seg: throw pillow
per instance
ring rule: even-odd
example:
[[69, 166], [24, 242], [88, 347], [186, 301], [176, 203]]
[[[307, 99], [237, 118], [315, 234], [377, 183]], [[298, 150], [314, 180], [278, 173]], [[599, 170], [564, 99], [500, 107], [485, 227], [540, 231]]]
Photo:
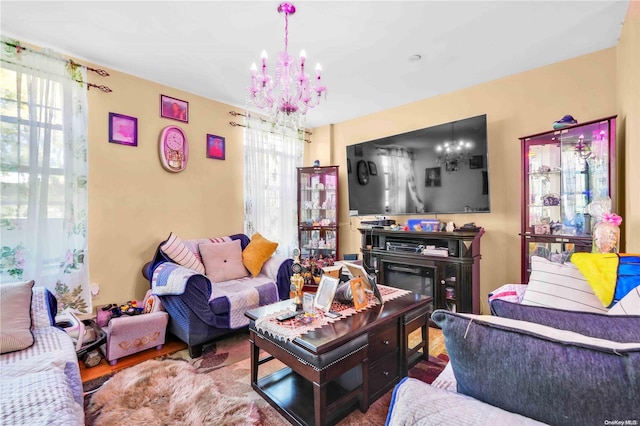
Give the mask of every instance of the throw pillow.
[[640, 285], [632, 290], [610, 309], [608, 312], [609, 315], [640, 315]]
[[640, 316], [624, 315], [613, 316], [610, 311], [606, 314], [565, 310], [518, 304], [503, 300], [495, 300], [490, 303], [491, 313], [496, 316], [531, 322], [578, 333], [592, 337], [627, 343], [640, 342]]
[[531, 272], [529, 282], [521, 304], [543, 306], [553, 308], [578, 311], [597, 312], [606, 313], [607, 309], [602, 304], [587, 281], [578, 268], [569, 263], [556, 263], [535, 255], [531, 259]]
[[242, 253], [243, 262], [245, 267], [249, 270], [253, 277], [256, 277], [260, 272], [264, 264], [274, 253], [278, 245], [279, 244], [265, 239], [260, 233], [255, 233], [252, 237], [250, 242]]
[[21, 350], [30, 347], [35, 342], [31, 330], [31, 309], [32, 289], [35, 281], [0, 284], [0, 299], [1, 303], [0, 318], [0, 354]]
[[244, 266], [241, 243], [238, 239], [230, 242], [199, 244], [200, 253], [204, 263], [206, 276], [213, 282], [222, 282], [242, 278], [248, 276], [248, 272]]
[[592, 424], [604, 424], [611, 419], [637, 419], [637, 397], [640, 393], [640, 381], [636, 378], [640, 367], [640, 343], [622, 343], [593, 338], [576, 333], [527, 322], [497, 317], [454, 313], [436, 309], [431, 318], [442, 330], [456, 380], [458, 392], [468, 395], [492, 405], [545, 423], [557, 425]]
[[179, 237], [172, 233], [171, 232], [169, 237], [160, 247], [161, 251], [174, 262], [186, 268], [194, 270], [204, 275], [205, 271], [204, 266], [185, 245]]

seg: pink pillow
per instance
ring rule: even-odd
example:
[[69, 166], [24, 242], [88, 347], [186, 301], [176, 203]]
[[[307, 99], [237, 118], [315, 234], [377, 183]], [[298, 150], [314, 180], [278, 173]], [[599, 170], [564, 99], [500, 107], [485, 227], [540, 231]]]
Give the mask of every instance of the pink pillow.
[[249, 275], [247, 270], [244, 266], [242, 256], [242, 249], [240, 240], [234, 240], [229, 242], [213, 243], [200, 244], [199, 249], [205, 268], [205, 274], [213, 282], [221, 282], [245, 277]]

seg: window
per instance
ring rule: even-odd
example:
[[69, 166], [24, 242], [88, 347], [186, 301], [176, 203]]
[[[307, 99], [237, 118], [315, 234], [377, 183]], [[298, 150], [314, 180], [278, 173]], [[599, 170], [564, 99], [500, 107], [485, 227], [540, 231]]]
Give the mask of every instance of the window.
[[274, 132], [271, 125], [254, 118], [245, 129], [244, 136], [245, 158], [245, 232], [250, 238], [253, 233], [258, 232], [270, 240], [278, 243], [277, 254], [288, 257], [297, 243], [297, 168], [302, 165], [304, 143], [297, 132]]
[[48, 287], [57, 297], [60, 309], [70, 308], [86, 313], [91, 309], [86, 250], [87, 246], [87, 105], [86, 86], [79, 84], [66, 70], [66, 61], [58, 55], [30, 50], [10, 52], [4, 51], [0, 71], [0, 238], [0, 282], [34, 280], [36, 285]]

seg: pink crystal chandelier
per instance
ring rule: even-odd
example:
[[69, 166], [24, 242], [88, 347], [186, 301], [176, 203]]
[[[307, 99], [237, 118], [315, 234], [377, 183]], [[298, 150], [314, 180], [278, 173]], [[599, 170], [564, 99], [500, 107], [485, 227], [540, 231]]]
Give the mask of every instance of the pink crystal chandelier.
[[313, 82], [305, 70], [306, 54], [303, 49], [300, 53], [298, 64], [288, 52], [288, 17], [294, 14], [296, 10], [294, 5], [290, 3], [281, 3], [277, 9], [279, 13], [284, 14], [285, 26], [284, 51], [279, 53], [274, 77], [268, 74], [267, 65], [267, 53], [263, 49], [261, 57], [261, 68], [260, 72], [254, 62], [251, 67], [252, 84], [249, 89], [251, 101], [259, 108], [268, 111], [274, 121], [299, 128], [308, 109], [316, 107], [320, 102], [322, 95], [326, 93], [326, 88], [321, 81], [321, 68], [319, 62], [315, 69], [316, 75]]

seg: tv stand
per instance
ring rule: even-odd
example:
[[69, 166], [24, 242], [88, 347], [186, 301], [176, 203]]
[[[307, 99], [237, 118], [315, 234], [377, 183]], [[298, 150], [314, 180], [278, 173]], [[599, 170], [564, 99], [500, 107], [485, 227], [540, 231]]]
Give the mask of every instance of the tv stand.
[[[433, 232], [401, 231], [373, 228], [359, 228], [361, 235], [361, 252], [364, 266], [376, 274], [378, 283], [394, 287], [404, 288], [433, 298], [431, 310], [442, 309], [458, 312], [480, 314], [480, 239], [484, 232], [483, 227], [476, 231]], [[433, 246], [437, 249], [430, 252], [433, 254], [422, 254], [423, 248]]]

